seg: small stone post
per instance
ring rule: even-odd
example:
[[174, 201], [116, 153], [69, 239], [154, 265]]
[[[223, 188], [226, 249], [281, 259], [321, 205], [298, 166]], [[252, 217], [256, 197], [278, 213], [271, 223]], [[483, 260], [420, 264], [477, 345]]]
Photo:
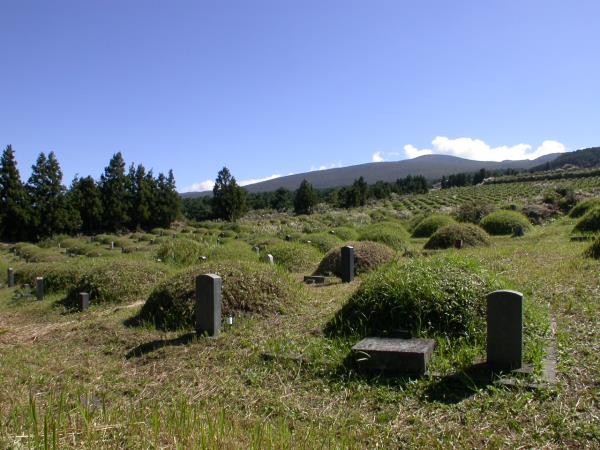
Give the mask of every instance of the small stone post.
[[341, 278], [343, 283], [348, 283], [353, 281], [354, 277], [354, 247], [350, 246], [344, 246], [341, 250], [342, 269], [341, 274]]
[[8, 282], [7, 280], [8, 287], [14, 287], [15, 283], [14, 270], [13, 268], [8, 268], [7, 272]]
[[82, 292], [80, 294], [79, 292], [80, 306], [80, 311], [84, 311], [88, 309], [90, 304], [90, 297], [88, 293]]
[[455, 241], [455, 248], [458, 249], [462, 249], [464, 244], [462, 239], [459, 239]]
[[255, 245], [254, 250], [259, 257], [260, 254], [260, 249], [257, 245], [256, 247]]
[[273, 265], [274, 263], [274, 259], [272, 255], [271, 254], [267, 254], [266, 257], [266, 262], [267, 260], [268, 264]]
[[36, 294], [37, 300], [41, 301], [42, 300], [44, 299], [44, 282], [43, 277], [37, 277], [36, 280]]
[[114, 242], [111, 242], [111, 250], [115, 250], [114, 249], [115, 245], [114, 247]]
[[506, 370], [520, 369], [522, 365], [523, 343], [523, 295], [519, 292], [507, 290], [498, 290], [487, 295], [487, 362], [488, 366], [495, 369]]
[[214, 274], [199, 275], [196, 279], [196, 302], [195, 317], [196, 333], [200, 335], [205, 333], [209, 336], [216, 336], [220, 333], [221, 321], [222, 278]]

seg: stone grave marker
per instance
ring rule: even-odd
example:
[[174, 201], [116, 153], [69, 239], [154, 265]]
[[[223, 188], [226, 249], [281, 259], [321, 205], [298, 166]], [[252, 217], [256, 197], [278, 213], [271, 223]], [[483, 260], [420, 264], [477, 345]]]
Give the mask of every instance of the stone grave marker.
[[216, 336], [220, 333], [221, 321], [222, 283], [222, 278], [214, 274], [199, 275], [196, 279], [196, 298], [195, 319], [196, 333], [200, 335], [205, 334], [209, 336]]
[[463, 240], [461, 239], [459, 239], [455, 241], [455, 248], [458, 249], [462, 249], [464, 244]]
[[7, 273], [8, 280], [7, 281], [8, 287], [14, 287], [15, 283], [14, 270], [13, 268], [8, 268]]
[[304, 276], [304, 283], [311, 284], [324, 284], [326, 280], [326, 276], [315, 275], [311, 275], [313, 276]]
[[342, 266], [341, 275], [342, 282], [347, 283], [352, 282], [354, 278], [354, 247], [350, 246], [344, 246], [341, 250], [341, 256]]
[[410, 374], [420, 376], [424, 375], [427, 371], [427, 365], [432, 355], [435, 344], [434, 339], [427, 339], [413, 338], [409, 339], [393, 338], [369, 337], [364, 339], [351, 348], [355, 361], [361, 369], [369, 371], [381, 371], [385, 372]]
[[37, 277], [36, 280], [36, 299], [40, 301], [44, 299], [44, 282], [43, 277]]
[[274, 263], [274, 259], [272, 255], [271, 254], [267, 254], [266, 257], [266, 262], [271, 265], [275, 264]]
[[88, 309], [90, 304], [90, 298], [89, 293], [81, 292], [80, 294], [79, 292], [80, 307], [80, 311], [84, 311]]
[[523, 345], [523, 293], [507, 290], [498, 290], [487, 295], [487, 363], [490, 368], [502, 370], [514, 370], [522, 367]]

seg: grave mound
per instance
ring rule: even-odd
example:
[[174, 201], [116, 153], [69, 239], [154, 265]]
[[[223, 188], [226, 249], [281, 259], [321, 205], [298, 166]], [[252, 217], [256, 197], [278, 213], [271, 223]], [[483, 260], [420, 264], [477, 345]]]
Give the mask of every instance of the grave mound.
[[429, 237], [435, 233], [439, 229], [448, 225], [454, 224], [455, 220], [449, 216], [440, 214], [434, 214], [426, 217], [417, 224], [412, 233], [412, 237], [417, 238], [422, 238]]
[[497, 287], [495, 281], [474, 262], [454, 255], [439, 256], [397, 261], [370, 274], [342, 308], [326, 326], [325, 331], [329, 336], [342, 335], [358, 337], [394, 335], [399, 330], [409, 330], [413, 336], [422, 337], [443, 336], [454, 338], [463, 336], [471, 338], [484, 332], [485, 326], [485, 295]]
[[582, 216], [576, 224], [572, 232], [579, 233], [593, 233], [600, 232], [600, 207], [596, 207], [591, 209]]
[[333, 234], [339, 238], [346, 241], [351, 240], [356, 240], [358, 237], [358, 231], [353, 228], [344, 226], [334, 227], [331, 231], [330, 229], [330, 234]]
[[[371, 271], [378, 267], [391, 261], [395, 257], [395, 253], [392, 249], [385, 245], [377, 242], [365, 241], [351, 242], [343, 245], [349, 245], [354, 247], [354, 251], [355, 257], [354, 261], [355, 273], [358, 275]], [[333, 274], [339, 277], [342, 275], [341, 256], [341, 246], [338, 246], [327, 253], [315, 271], [313, 275], [324, 275]]]
[[398, 251], [407, 249], [409, 236], [407, 231], [399, 224], [391, 222], [383, 222], [365, 226], [360, 230], [359, 241], [370, 241], [382, 243]]
[[522, 229], [525, 233], [532, 228], [532, 226], [527, 217], [516, 211], [502, 210], [498, 210], [487, 215], [482, 219], [480, 224], [486, 232], [492, 235], [505, 235], [514, 234], [517, 229]]
[[456, 242], [461, 239], [463, 246], [490, 246], [490, 239], [487, 233], [477, 225], [466, 223], [459, 224], [453, 224], [445, 226], [437, 230], [424, 245], [424, 249], [446, 249], [454, 247]]
[[323, 253], [325, 253], [333, 248], [337, 246], [341, 243], [341, 239], [334, 234], [323, 232], [318, 233], [314, 233], [305, 235], [302, 239], [306, 242], [310, 241], [310, 245], [311, 245], [319, 250]]
[[587, 258], [588, 257], [596, 259], [600, 259], [600, 237], [597, 237], [591, 245], [585, 250], [584, 254]]
[[178, 266], [186, 266], [197, 263], [200, 257], [207, 254], [207, 247], [192, 239], [183, 238], [181, 239], [172, 239], [161, 243], [156, 252], [156, 257], [160, 259], [164, 262]]
[[274, 262], [291, 272], [300, 272], [312, 269], [317, 265], [323, 254], [318, 249], [307, 243], [293, 242], [283, 241], [275, 244], [266, 246], [264, 252], [273, 255]]
[[162, 282], [152, 292], [133, 323], [151, 323], [160, 329], [188, 329], [194, 327], [195, 289], [195, 279], [199, 274], [214, 273], [222, 277], [222, 316], [245, 314], [267, 315], [285, 312], [298, 301], [301, 287], [280, 269], [273, 266], [244, 262], [230, 262], [228, 263], [214, 263], [199, 267], [190, 268]]
[[591, 209], [600, 206], [600, 197], [590, 197], [592, 198], [585, 199], [580, 201], [573, 207], [569, 213], [569, 217], [574, 218], [578, 218], [582, 216], [586, 213]]

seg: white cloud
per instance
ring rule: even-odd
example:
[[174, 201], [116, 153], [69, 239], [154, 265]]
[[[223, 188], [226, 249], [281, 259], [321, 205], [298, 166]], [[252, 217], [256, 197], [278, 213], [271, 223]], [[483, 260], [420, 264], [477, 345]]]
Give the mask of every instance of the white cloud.
[[400, 156], [400, 152], [388, 152], [376, 151], [372, 156], [372, 162], [381, 162], [389, 160], [390, 157], [395, 157]]
[[380, 162], [384, 161], [384, 159], [381, 151], [376, 151], [372, 156], [372, 162]]
[[326, 165], [315, 166], [311, 166], [310, 170], [308, 171], [316, 171], [329, 169], [342, 167], [341, 166], [341, 163], [337, 162], [339, 163], [333, 163], [328, 166]]
[[[182, 192], [196, 192], [209, 191], [213, 189], [214, 185], [214, 180], [208, 180], [196, 183], [195, 183], [190, 186], [183, 188]], [[263, 178], [255, 179], [249, 179], [240, 181], [237, 183], [241, 186], [243, 186], [273, 179], [280, 177], [282, 175], [275, 174]]]
[[565, 145], [557, 141], [551, 140], [546, 140], [534, 151], [532, 145], [521, 143], [511, 146], [506, 146], [492, 147], [482, 140], [465, 137], [454, 139], [442, 136], [437, 136], [432, 142], [432, 149], [419, 149], [409, 143], [403, 147], [407, 158], [413, 158], [428, 154], [439, 154], [450, 155], [474, 160], [487, 161], [519, 160], [528, 159], [534, 159], [547, 154], [554, 153], [562, 153], [566, 151]]

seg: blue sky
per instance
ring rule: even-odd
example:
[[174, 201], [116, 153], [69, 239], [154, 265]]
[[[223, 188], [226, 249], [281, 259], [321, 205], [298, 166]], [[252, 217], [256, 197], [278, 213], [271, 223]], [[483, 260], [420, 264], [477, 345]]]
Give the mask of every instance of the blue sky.
[[122, 150], [127, 162], [141, 163], [157, 172], [174, 169], [180, 191], [207, 188], [223, 165], [228, 166], [239, 182], [336, 166], [405, 158], [433, 152], [483, 159], [512, 159], [600, 145], [600, 37], [597, 30], [600, 1], [580, 1], [408, 1], [306, 0], [182, 1], [62, 1], [0, 0], [0, 145], [12, 144], [25, 180], [38, 153], [56, 151], [68, 184], [75, 174], [99, 176], [113, 153]]

